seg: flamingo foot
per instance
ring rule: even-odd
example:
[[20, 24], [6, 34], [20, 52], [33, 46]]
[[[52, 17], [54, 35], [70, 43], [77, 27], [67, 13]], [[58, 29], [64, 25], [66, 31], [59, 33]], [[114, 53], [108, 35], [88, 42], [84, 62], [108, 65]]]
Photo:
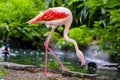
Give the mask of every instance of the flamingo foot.
[[70, 70], [63, 65], [60, 65], [62, 70], [64, 71], [68, 71]]

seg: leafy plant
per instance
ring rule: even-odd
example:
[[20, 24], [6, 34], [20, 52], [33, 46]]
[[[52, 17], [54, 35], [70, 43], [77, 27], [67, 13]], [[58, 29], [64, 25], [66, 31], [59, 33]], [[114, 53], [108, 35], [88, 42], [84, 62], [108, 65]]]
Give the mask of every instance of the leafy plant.
[[[3, 41], [12, 43], [15, 45], [21, 44], [22, 47], [25, 43], [25, 47], [32, 46], [32, 48], [37, 48], [41, 49], [43, 45], [43, 42], [46, 36], [49, 32], [47, 28], [46, 29], [44, 25], [28, 25], [26, 22], [38, 14], [39, 14], [39, 11], [46, 9], [50, 7], [54, 7], [63, 6], [68, 8], [72, 11], [73, 17], [73, 21], [72, 26], [69, 32], [69, 37], [75, 39], [77, 42], [79, 46], [88, 44], [93, 40], [97, 40], [103, 49], [107, 51], [111, 55], [115, 55], [116, 57], [116, 61], [120, 60], [119, 59], [120, 53], [119, 55], [120, 49], [120, 43], [119, 45], [120, 39], [120, 28], [119, 30], [120, 24], [120, 18], [119, 20], [120, 14], [120, 9], [119, 0], [96, 0], [98, 1], [92, 0], [1, 0], [0, 3], [0, 39], [3, 39]], [[60, 47], [67, 49], [68, 45], [70, 47], [72, 47], [72, 44], [70, 43], [66, 43], [66, 41], [62, 38], [60, 38], [62, 36], [63, 27], [58, 27], [53, 35], [52, 39], [59, 39], [57, 43], [61, 46]]]
[[[99, 44], [102, 49], [108, 52], [110, 56], [115, 56], [114, 57], [114, 60], [113, 57], [111, 57], [113, 60], [114, 61], [120, 62], [119, 61], [120, 58], [119, 57], [120, 54], [119, 53], [120, 48], [119, 41], [120, 41], [119, 37], [120, 31], [119, 33], [120, 22], [119, 24], [120, 18], [119, 20], [120, 15], [118, 13], [120, 12], [120, 8], [119, 4], [116, 4], [120, 2], [117, 0], [111, 1], [103, 0], [93, 1], [89, 0], [84, 3], [87, 7], [88, 5], [89, 11], [89, 16], [88, 14], [89, 19], [88, 24], [89, 27], [91, 23], [92, 24], [92, 28], [91, 31], [93, 38], [94, 39], [99, 41]], [[101, 12], [101, 13], [98, 11], [99, 9]]]
[[[119, 62], [120, 58], [119, 59], [120, 53], [119, 55], [120, 49], [120, 44], [119, 46], [120, 37], [119, 39], [120, 30], [119, 32], [120, 24], [120, 18], [119, 20], [120, 15], [118, 14], [120, 11], [119, 0], [110, 1], [108, 0], [96, 0], [98, 1], [90, 0], [83, 0], [83, 3], [79, 4], [77, 8], [81, 9], [80, 13], [76, 13], [78, 14], [77, 15], [79, 14], [80, 22], [82, 25], [85, 24], [86, 24], [88, 28], [89, 26], [91, 29], [91, 31], [90, 31], [94, 40], [98, 40], [100, 46], [103, 50], [108, 51], [109, 55], [112, 56], [111, 58], [113, 58], [114, 55], [114, 57], [113, 61], [115, 61]], [[75, 1], [71, 1], [70, 5], [72, 5], [76, 2], [78, 2], [77, 0]]]
[[[72, 28], [72, 29], [70, 29], [70, 31], [69, 31], [69, 37], [75, 40], [75, 41], [77, 41], [78, 44], [80, 46], [80, 45], [88, 45], [92, 41], [92, 34], [91, 34], [91, 31], [90, 28], [86, 27], [86, 25], [84, 25], [77, 28]], [[72, 44], [65, 41], [63, 38], [58, 41], [58, 44], [60, 45], [60, 47], [64, 48], [64, 46], [66, 46], [67, 45], [67, 47], [69, 46], [69, 47], [73, 47], [73, 45]], [[66, 48], [66, 47], [65, 47]], [[68, 48], [69, 49], [69, 48]]]
[[[120, 22], [119, 24], [120, 18], [119, 20], [120, 14], [118, 14], [120, 11], [120, 9], [115, 9], [117, 10], [109, 10], [110, 14], [110, 20], [111, 22], [107, 25], [106, 30], [106, 32], [103, 36], [101, 40], [101, 45], [104, 50], [108, 51], [108, 53], [112, 56], [117, 56], [115, 57], [114, 57], [114, 61], [115, 61], [119, 62], [120, 58], [119, 59], [120, 55], [120, 52], [119, 54], [120, 50], [120, 43], [119, 45], [120, 39]], [[113, 60], [113, 57], [111, 57], [112, 58]]]
[[[31, 25], [31, 26], [26, 23], [29, 20], [38, 14], [40, 10], [42, 10], [46, 8], [47, 8], [47, 4], [45, 7], [46, 2], [45, 4], [44, 0], [38, 1], [40, 0], [29, 0], [31, 1], [27, 0], [19, 0], [21, 1], [15, 0], [2, 0], [4, 1], [0, 1], [0, 12], [1, 10], [0, 17], [1, 15], [0, 20], [0, 38], [4, 40], [6, 42], [10, 42], [14, 40], [18, 40], [19, 42], [23, 42], [24, 44], [28, 43], [26, 44], [32, 43], [32, 46], [39, 48], [40, 45], [41, 47], [41, 41], [43, 38], [44, 31], [47, 29], [45, 28], [41, 25], [40, 26], [36, 25]], [[13, 41], [12, 43], [14, 44]]]

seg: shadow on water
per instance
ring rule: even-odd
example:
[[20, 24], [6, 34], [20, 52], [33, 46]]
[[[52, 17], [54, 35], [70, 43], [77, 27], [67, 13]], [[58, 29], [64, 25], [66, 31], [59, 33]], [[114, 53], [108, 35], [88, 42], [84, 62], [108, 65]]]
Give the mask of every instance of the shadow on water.
[[[43, 51], [39, 50], [22, 49], [19, 49], [13, 48], [12, 50], [11, 48], [11, 53], [15, 56], [10, 56], [9, 61], [12, 62], [23, 64], [34, 65], [38, 67], [42, 65], [44, 65], [44, 61], [45, 53]], [[59, 59], [63, 62], [63, 64], [71, 70], [81, 72], [81, 71], [83, 69], [80, 66], [80, 62], [75, 53], [76, 52], [68, 51], [63, 51], [59, 49], [54, 49], [55, 54], [57, 55]], [[103, 52], [103, 51], [98, 49], [98, 47], [94, 46], [90, 46], [84, 51], [85, 55], [85, 58], [88, 64], [90, 62], [95, 62], [98, 66], [106, 63], [109, 63], [109, 58], [107, 54], [108, 53]], [[96, 73], [103, 76], [111, 77], [116, 78], [120, 78], [120, 73], [116, 72], [118, 71], [110, 70], [97, 70], [97, 72]], [[49, 52], [49, 64], [48, 62], [49, 67], [56, 68], [58, 69], [59, 68], [59, 64], [56, 61], [50, 54]], [[84, 70], [82, 72], [86, 72], [85, 73], [88, 71]]]

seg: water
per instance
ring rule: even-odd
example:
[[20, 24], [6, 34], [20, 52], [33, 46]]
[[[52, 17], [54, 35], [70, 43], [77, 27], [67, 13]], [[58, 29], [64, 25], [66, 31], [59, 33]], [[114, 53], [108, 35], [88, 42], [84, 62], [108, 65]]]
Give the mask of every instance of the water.
[[102, 50], [100, 50], [98, 46], [92, 45], [88, 46], [89, 47], [85, 50], [84, 54], [85, 52], [85, 56], [87, 63], [90, 62], [94, 62], [99, 66], [100, 65], [109, 63], [109, 57], [107, 53]]
[[[109, 64], [110, 62], [109, 61], [109, 57], [106, 51], [105, 53], [104, 51], [99, 49], [99, 47], [94, 45], [91, 45], [89, 46], [88, 47], [84, 52], [85, 54], [85, 58], [87, 62], [87, 63], [92, 62], [96, 63], [98, 67], [105, 64]], [[111, 70], [103, 69], [98, 69], [96, 73], [97, 74], [102, 76], [106, 76], [110, 78], [119, 78], [120, 80], [120, 72], [118, 71], [116, 70], [118, 69], [112, 69], [111, 67]]]
[[[43, 66], [45, 63], [45, 52], [41, 51], [42, 50], [37, 50], [23, 49], [17, 49], [13, 48], [11, 51], [12, 54], [15, 55], [16, 56], [13, 56], [11, 55], [9, 59], [9, 62], [13, 62], [23, 64], [25, 64], [39, 66]], [[64, 65], [71, 69], [72, 70], [81, 71], [81, 68], [79, 68], [80, 66], [80, 62], [75, 53], [73, 52], [71, 52], [67, 51], [67, 52], [56, 49], [55, 48], [54, 52]], [[58, 68], [56, 69], [61, 68], [58, 66], [60, 66], [53, 56], [49, 53], [48, 54], [48, 66], [54, 68]], [[74, 66], [75, 64], [77, 68], [72, 67]]]
[[[20, 63], [21, 64], [35, 65], [38, 66], [38, 64], [42, 63], [44, 61], [44, 52], [41, 51], [39, 50], [30, 50], [30, 49], [15, 49], [15, 48], [14, 49], [11, 49], [11, 53], [10, 54], [11, 55], [9, 59], [10, 62]], [[12, 55], [11, 54], [12, 54]]]
[[98, 74], [102, 76], [106, 76], [110, 78], [117, 78], [114, 80], [120, 80], [120, 72], [119, 72], [115, 70], [98, 70], [97, 73]]
[[[11, 48], [11, 54], [12, 54], [9, 59], [9, 62], [13, 62], [22, 64], [26, 64], [31, 65], [40, 66], [44, 65], [45, 59], [45, 53], [43, 51], [39, 50], [22, 49], [17, 49], [13, 48], [12, 50]], [[65, 66], [71, 70], [80, 72], [82, 72], [80, 71], [85, 72], [80, 66], [80, 62], [76, 55], [74, 51], [73, 52], [71, 51], [63, 51], [59, 49], [54, 49], [55, 54], [56, 54], [61, 61], [62, 61]], [[88, 46], [88, 48], [84, 51], [85, 55], [85, 58], [88, 64], [90, 62], [94, 62], [98, 65], [101, 65], [107, 63], [109, 63], [109, 58], [107, 54], [108, 53], [106, 53], [101, 50], [99, 50], [99, 48], [95, 46]], [[98, 69], [97, 74], [104, 76], [106, 76], [114, 78], [120, 78], [120, 73], [116, 72], [118, 71], [110, 70], [111, 71], [107, 70], [99, 70]], [[54, 68], [58, 69], [59, 68], [59, 64], [56, 61], [50, 54], [49, 52], [49, 57], [48, 62], [49, 62], [48, 66]]]

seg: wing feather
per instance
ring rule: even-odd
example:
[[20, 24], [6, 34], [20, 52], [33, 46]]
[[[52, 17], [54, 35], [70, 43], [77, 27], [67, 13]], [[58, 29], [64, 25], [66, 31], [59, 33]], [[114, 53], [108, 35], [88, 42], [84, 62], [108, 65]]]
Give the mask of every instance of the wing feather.
[[60, 19], [65, 18], [69, 15], [68, 14], [64, 12], [60, 12], [53, 9], [50, 9], [43, 11], [43, 15], [42, 20], [47, 21]]

